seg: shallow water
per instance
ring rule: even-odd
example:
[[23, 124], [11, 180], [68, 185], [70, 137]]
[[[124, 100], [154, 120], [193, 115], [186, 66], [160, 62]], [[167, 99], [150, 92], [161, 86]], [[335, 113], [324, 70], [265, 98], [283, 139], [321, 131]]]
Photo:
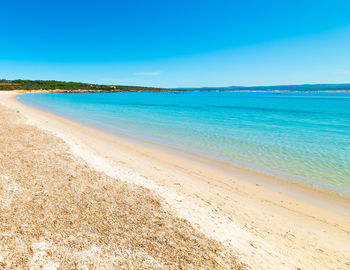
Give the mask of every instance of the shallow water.
[[230, 93], [226, 92], [178, 93], [167, 92], [157, 93], [139, 93], [90, 93], [68, 94], [29, 94], [18, 96], [21, 102], [53, 112], [62, 116], [74, 119], [115, 131], [183, 149], [213, 158], [235, 164], [306, 185], [350, 196], [350, 93], [285, 93], [277, 95], [270, 93]]

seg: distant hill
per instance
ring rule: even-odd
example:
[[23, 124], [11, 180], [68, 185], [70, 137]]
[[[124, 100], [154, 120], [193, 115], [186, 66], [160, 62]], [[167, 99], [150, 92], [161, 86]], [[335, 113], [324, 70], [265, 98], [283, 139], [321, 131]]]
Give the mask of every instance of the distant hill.
[[202, 91], [350, 91], [350, 83], [348, 84], [313, 84], [291, 85], [287, 85], [265, 86], [254, 86], [250, 87], [240, 86], [216, 87], [189, 88], [175, 88], [183, 90]]
[[160, 88], [133, 86], [109, 85], [90, 84], [88, 83], [74, 82], [70, 82], [50, 80], [10, 80], [2, 79], [0, 82], [0, 91], [9, 90], [52, 90], [75, 91], [93, 91], [113, 92], [120, 91], [168, 91], [170, 89]]

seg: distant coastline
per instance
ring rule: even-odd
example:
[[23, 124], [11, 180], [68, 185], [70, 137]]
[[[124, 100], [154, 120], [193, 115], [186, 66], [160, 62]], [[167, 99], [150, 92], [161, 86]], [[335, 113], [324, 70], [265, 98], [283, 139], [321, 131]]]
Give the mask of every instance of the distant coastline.
[[0, 79], [0, 91], [20, 91], [24, 93], [29, 92], [60, 93], [79, 93], [96, 92], [96, 93], [109, 92], [178, 92], [240, 92], [283, 93], [299, 93], [303, 92], [318, 93], [343, 93], [350, 92], [350, 83], [346, 84], [313, 84], [291, 85], [261, 86], [239, 86], [217, 87], [185, 88], [162, 88], [138, 86], [114, 85], [106, 85], [77, 82], [72, 82], [49, 80], [14, 80]]
[[[94, 90], [78, 89], [74, 90], [56, 89], [49, 89], [41, 90], [43, 89], [35, 90], [30, 90], [16, 89], [12, 91], [16, 91], [22, 93], [114, 93], [121, 92], [119, 93], [126, 92], [172, 92], [176, 93], [181, 92], [198, 92], [196, 93], [203, 92], [201, 93], [208, 92], [218, 92], [249, 93], [270, 93], [274, 94], [293, 93], [350, 93], [350, 90], [319, 90], [301, 91], [279, 90], [178, 90], [174, 89], [156, 90], [110, 90], [110, 91], [98, 89]], [[9, 90], [4, 90], [7, 91]]]
[[289, 85], [285, 85], [263, 86], [238, 86], [216, 87], [189, 88], [175, 88], [181, 90], [207, 91], [213, 91], [246, 92], [350, 92], [350, 83], [346, 83], [344, 84], [311, 84]]
[[278, 94], [285, 93], [349, 93], [350, 91], [350, 89], [344, 90], [194, 90], [190, 89], [192, 90], [185, 90], [183, 91], [194, 92], [228, 92], [247, 93], [274, 93]]

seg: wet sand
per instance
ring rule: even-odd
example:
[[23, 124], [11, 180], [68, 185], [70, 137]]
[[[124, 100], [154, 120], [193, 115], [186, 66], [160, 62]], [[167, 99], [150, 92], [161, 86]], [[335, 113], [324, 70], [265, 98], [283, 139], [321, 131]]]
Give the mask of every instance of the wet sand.
[[[224, 250], [235, 256], [239, 261], [247, 264], [248, 269], [345, 269], [350, 267], [350, 218], [346, 216], [295, 197], [233, 175], [205, 165], [200, 160], [195, 162], [170, 153], [107, 135], [90, 128], [42, 111], [25, 106], [16, 101], [13, 93], [0, 93], [0, 103], [12, 109], [12, 115], [18, 110], [17, 116], [26, 117], [28, 123], [57, 137], [67, 146], [73, 157], [84, 161], [91, 170], [129, 184], [143, 187], [155, 194], [158, 199], [165, 201], [160, 205], [175, 217], [188, 222], [195, 232], [208, 240], [224, 246]], [[343, 207], [348, 208], [345, 201]]]

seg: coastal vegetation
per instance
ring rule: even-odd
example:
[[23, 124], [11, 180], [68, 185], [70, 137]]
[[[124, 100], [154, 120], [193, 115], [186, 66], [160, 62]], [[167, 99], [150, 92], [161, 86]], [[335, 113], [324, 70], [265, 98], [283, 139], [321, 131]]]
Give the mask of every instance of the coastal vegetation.
[[134, 86], [112, 85], [106, 85], [94, 84], [78, 82], [71, 82], [51, 80], [12, 80], [0, 79], [0, 91], [17, 90], [54, 90], [87, 91], [109, 91], [113, 92], [120, 91], [170, 91], [164, 88], [146, 87]]

